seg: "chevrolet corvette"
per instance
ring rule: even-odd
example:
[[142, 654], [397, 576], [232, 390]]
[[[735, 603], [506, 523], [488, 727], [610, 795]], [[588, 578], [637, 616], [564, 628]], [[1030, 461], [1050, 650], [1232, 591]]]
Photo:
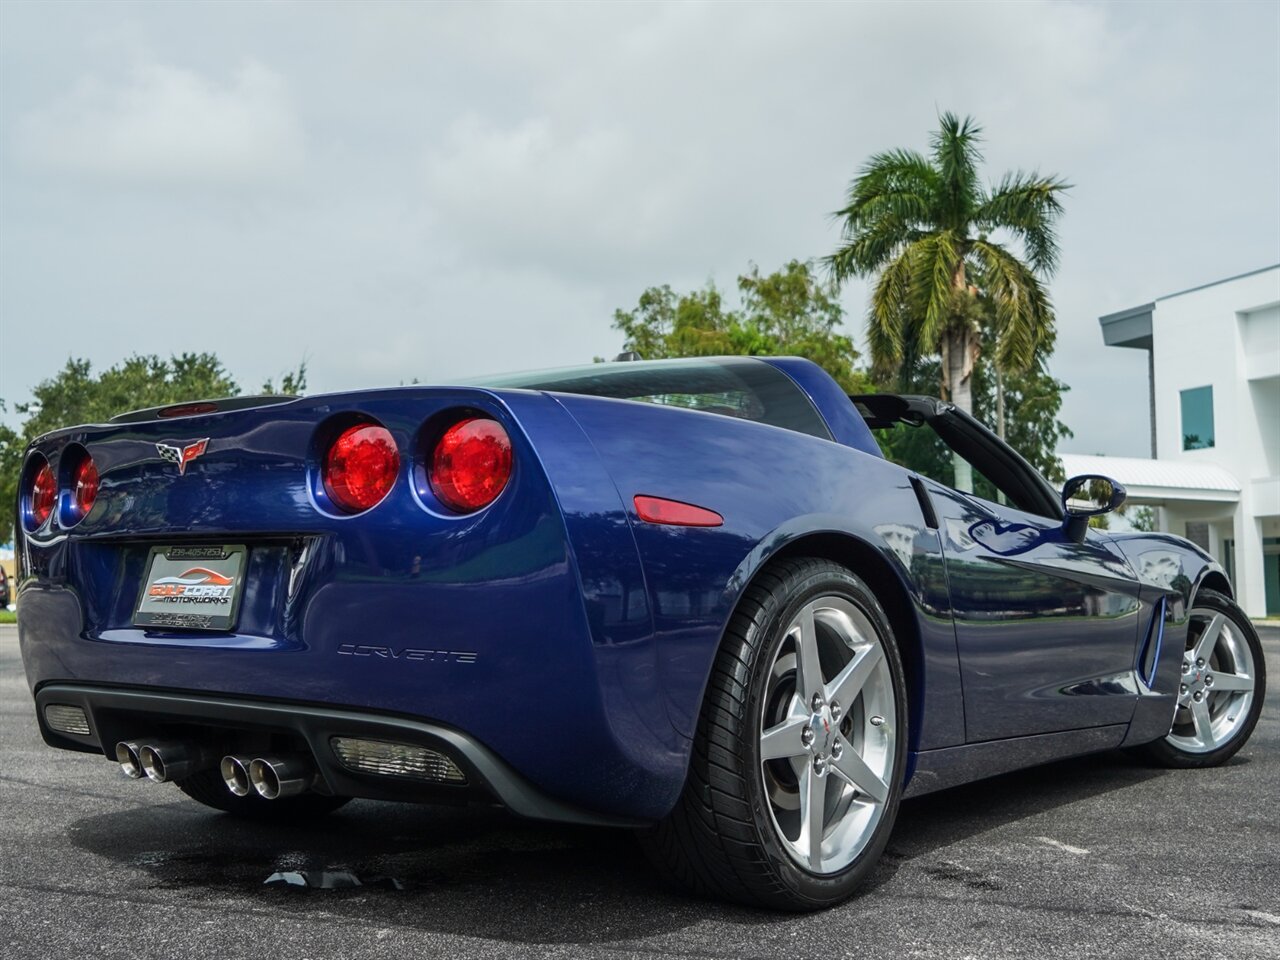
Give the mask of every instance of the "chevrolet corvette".
[[49, 746], [103, 755], [137, 781], [167, 783], [218, 812], [261, 818], [325, 815], [352, 798], [499, 805], [526, 817], [634, 828], [650, 857], [668, 877], [701, 894], [790, 911], [823, 908], [851, 895], [881, 856], [903, 799], [1061, 758], [1122, 747], [1174, 768], [1220, 765], [1248, 740], [1265, 698], [1264, 656], [1221, 566], [1197, 546], [1174, 535], [1098, 530], [1089, 521], [1122, 505], [1124, 488], [1105, 477], [1072, 477], [1060, 492], [976, 419], [937, 399], [882, 394], [850, 397], [819, 367], [801, 358], [734, 358], [606, 363], [475, 381], [305, 397], [238, 397], [143, 410], [41, 436], [26, 451], [16, 512], [19, 643], [42, 735]]

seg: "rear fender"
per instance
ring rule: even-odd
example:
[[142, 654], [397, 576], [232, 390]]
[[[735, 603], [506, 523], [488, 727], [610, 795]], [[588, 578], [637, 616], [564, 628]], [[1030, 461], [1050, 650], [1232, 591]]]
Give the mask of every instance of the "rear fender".
[[[653, 620], [660, 688], [664, 691], [671, 723], [683, 738], [694, 736], [704, 692], [723, 633], [747, 583], [774, 557], [806, 536], [837, 535], [866, 546], [909, 597], [920, 662], [934, 669], [928, 680], [931, 713], [915, 724], [921, 743], [943, 745], [963, 735], [958, 672], [938, 536], [926, 527], [907, 471], [879, 457], [833, 442], [761, 424], [708, 414], [602, 398], [573, 396], [559, 398], [583, 427], [617, 488], [635, 535]], [[632, 500], [638, 494], [663, 497], [712, 509], [724, 518], [719, 527], [662, 526], [640, 521]]]

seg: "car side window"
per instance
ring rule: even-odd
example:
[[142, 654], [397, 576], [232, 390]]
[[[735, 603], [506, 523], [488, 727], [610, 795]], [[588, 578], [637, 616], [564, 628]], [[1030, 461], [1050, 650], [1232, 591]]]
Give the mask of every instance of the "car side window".
[[[899, 422], [889, 427], [881, 427], [872, 431], [886, 459], [950, 488], [985, 501], [997, 507], [1011, 505], [1024, 512], [1036, 513], [1035, 507], [1021, 504], [1016, 493], [1004, 490], [984, 474], [978, 466], [952, 449], [928, 422], [917, 425]], [[957, 461], [968, 465], [970, 477], [967, 484], [957, 478]]]

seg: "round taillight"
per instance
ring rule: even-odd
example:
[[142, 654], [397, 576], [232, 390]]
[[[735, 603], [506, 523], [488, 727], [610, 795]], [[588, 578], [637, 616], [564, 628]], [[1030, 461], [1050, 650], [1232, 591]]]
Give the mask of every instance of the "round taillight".
[[57, 494], [57, 481], [53, 470], [48, 460], [41, 458], [42, 464], [35, 473], [29, 497], [29, 510], [33, 529], [38, 528], [47, 521], [53, 510]]
[[512, 468], [512, 450], [509, 435], [497, 421], [485, 418], [469, 418], [456, 423], [443, 433], [434, 450], [429, 477], [432, 488], [439, 499], [451, 509], [462, 512], [473, 512], [490, 504], [500, 495], [509, 480]]
[[378, 504], [393, 488], [399, 469], [399, 454], [391, 433], [380, 425], [358, 424], [343, 431], [330, 448], [324, 460], [322, 476], [328, 495], [342, 509], [353, 512], [364, 511]]
[[76, 510], [80, 517], [87, 515], [91, 510], [95, 502], [99, 487], [99, 473], [91, 456], [86, 453], [81, 460], [76, 468], [73, 480], [73, 493]]

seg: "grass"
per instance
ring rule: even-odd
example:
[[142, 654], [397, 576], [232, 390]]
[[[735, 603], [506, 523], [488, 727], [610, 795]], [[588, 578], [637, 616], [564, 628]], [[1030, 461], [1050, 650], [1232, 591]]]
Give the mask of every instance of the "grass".
[[0, 624], [16, 624], [16, 612], [1, 608], [0, 609]]

